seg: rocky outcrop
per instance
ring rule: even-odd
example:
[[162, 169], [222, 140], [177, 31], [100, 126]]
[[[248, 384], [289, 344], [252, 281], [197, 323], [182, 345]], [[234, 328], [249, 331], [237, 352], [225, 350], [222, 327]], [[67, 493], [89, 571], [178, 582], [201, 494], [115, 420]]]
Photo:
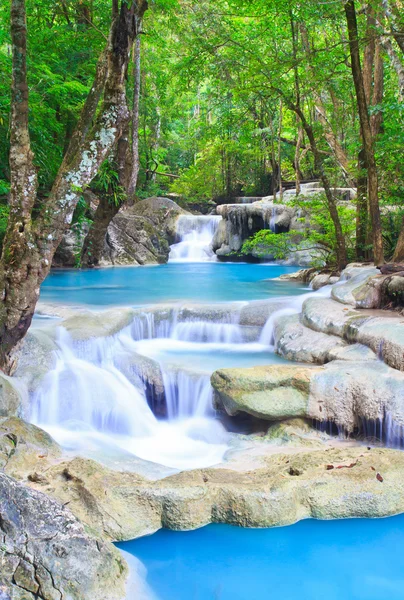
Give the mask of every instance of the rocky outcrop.
[[233, 415], [244, 412], [259, 418], [274, 421], [297, 417], [311, 418], [321, 422], [333, 422], [348, 434], [361, 427], [362, 421], [383, 421], [388, 414], [390, 421], [401, 427], [404, 425], [404, 374], [378, 361], [341, 361], [335, 360], [323, 367], [281, 366], [275, 365], [245, 369], [227, 369], [216, 371], [211, 378], [215, 393], [215, 403], [218, 408], [224, 408], [228, 414]]
[[211, 380], [215, 395], [215, 404], [218, 409], [224, 408], [228, 414], [233, 416], [241, 411], [256, 417], [273, 421], [297, 417], [308, 417], [307, 411], [310, 382], [313, 375], [316, 371], [314, 367], [281, 365], [255, 367], [246, 369], [225, 369], [217, 371], [213, 374]]
[[343, 347], [347, 344], [339, 337], [312, 330], [301, 323], [301, 318], [298, 314], [281, 316], [276, 321], [274, 328], [274, 344], [276, 352], [288, 360], [309, 363], [323, 364], [330, 361], [330, 355], [338, 349]]
[[211, 468], [183, 472], [153, 482], [134, 473], [111, 470], [93, 461], [77, 458], [48, 467], [46, 471], [47, 482], [29, 482], [31, 487], [40, 489], [61, 502], [69, 502], [69, 508], [83, 523], [107, 539], [126, 540], [151, 533], [163, 527], [176, 530], [192, 529], [212, 523], [226, 523], [246, 527], [268, 527], [285, 525], [310, 517], [322, 519], [358, 517], [380, 517], [404, 512], [404, 453], [393, 450], [346, 446], [336, 447], [323, 441], [320, 445], [307, 439], [303, 447], [285, 447], [285, 440], [277, 450], [273, 445], [276, 433], [272, 432], [268, 438], [249, 442], [250, 450], [234, 451], [228, 462]]
[[341, 337], [352, 343], [357, 343], [367, 346], [391, 367], [404, 371], [404, 318], [397, 313], [377, 310], [357, 310], [330, 299], [311, 297], [304, 302], [302, 310], [302, 322], [311, 329], [320, 332]]
[[213, 249], [219, 257], [228, 255], [233, 252], [239, 252], [245, 240], [262, 229], [268, 229], [271, 227], [275, 232], [279, 233], [288, 231], [295, 212], [293, 208], [282, 205], [277, 205], [272, 203], [256, 202], [252, 204], [242, 205], [223, 205], [217, 207], [217, 214], [221, 215], [223, 220], [219, 224], [218, 229], [213, 240]]
[[74, 600], [117, 600], [124, 597], [125, 592], [124, 588], [127, 569], [118, 551], [111, 545], [90, 536], [81, 524], [68, 509], [46, 495], [23, 485], [0, 472], [0, 597], [6, 599], [18, 598], [22, 600], [60, 600], [67, 598]]
[[[189, 214], [172, 200], [162, 197], [153, 197], [141, 201], [130, 207], [123, 207], [112, 220], [106, 234], [104, 250], [99, 265], [138, 265], [167, 263], [169, 251], [169, 247], [175, 240], [176, 220], [180, 214]], [[83, 243], [89, 228], [89, 224], [85, 222], [79, 226], [75, 224], [64, 236], [54, 258], [53, 266], [60, 267], [73, 267], [79, 265]]]
[[138, 265], [167, 263], [170, 249], [169, 245], [175, 241], [176, 221], [179, 216], [187, 213], [173, 201], [167, 198], [153, 197], [139, 202], [132, 207], [126, 207], [120, 210], [108, 227], [103, 255], [100, 264], [115, 264], [120, 265], [131, 264]]
[[[297, 198], [296, 189], [285, 191], [279, 205], [273, 195], [247, 203], [226, 204], [217, 207], [217, 213], [223, 218], [213, 240], [213, 248], [220, 260], [232, 260], [240, 251], [244, 242], [260, 230], [269, 229], [276, 234], [291, 231], [303, 232], [312, 226], [306, 213], [300, 208], [291, 204], [291, 200]], [[314, 260], [319, 264], [323, 264], [323, 257], [319, 249], [313, 248], [313, 243], [308, 243], [306, 249], [303, 242], [298, 251], [293, 251], [282, 263], [308, 266], [312, 264]], [[318, 182], [302, 185], [300, 197], [303, 200], [317, 194], [325, 193]], [[332, 191], [339, 202], [348, 202], [356, 196], [356, 190], [349, 188], [336, 188]], [[265, 253], [265, 249], [256, 248], [251, 255], [252, 259], [274, 260], [275, 256]]]

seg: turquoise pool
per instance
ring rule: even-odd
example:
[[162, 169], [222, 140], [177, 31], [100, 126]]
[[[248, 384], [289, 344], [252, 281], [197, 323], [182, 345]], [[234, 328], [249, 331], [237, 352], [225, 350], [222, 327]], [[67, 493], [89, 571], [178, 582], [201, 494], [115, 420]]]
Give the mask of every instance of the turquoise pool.
[[65, 304], [86, 304], [94, 306], [123, 305], [138, 305], [186, 300], [198, 302], [222, 302], [255, 300], [302, 293], [302, 286], [291, 282], [271, 281], [275, 277], [285, 273], [296, 271], [296, 267], [273, 265], [205, 262], [207, 263], [170, 263], [165, 265], [141, 267], [117, 267], [89, 270], [53, 270], [41, 286], [41, 300], [47, 302], [57, 302]]
[[163, 530], [151, 536], [117, 545], [135, 556], [146, 566], [148, 584], [158, 600], [404, 600], [404, 515], [387, 519], [326, 521], [307, 520], [288, 527], [258, 530], [244, 529], [221, 525], [213, 525], [191, 532], [174, 532]]

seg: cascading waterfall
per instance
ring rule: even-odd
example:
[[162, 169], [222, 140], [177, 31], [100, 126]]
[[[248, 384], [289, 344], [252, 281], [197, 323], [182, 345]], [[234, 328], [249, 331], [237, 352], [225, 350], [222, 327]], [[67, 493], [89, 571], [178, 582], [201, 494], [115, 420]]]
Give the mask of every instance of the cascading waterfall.
[[212, 391], [209, 374], [202, 373], [202, 374], [173, 369], [163, 369], [163, 378], [166, 398], [167, 410], [167, 414], [170, 419], [183, 418], [194, 416], [201, 417], [214, 416], [214, 412], [212, 404]]
[[197, 262], [216, 261], [216, 256], [212, 249], [212, 240], [222, 217], [214, 215], [207, 216], [197, 215], [182, 215], [178, 218], [177, 225], [177, 237], [179, 241], [171, 246], [169, 262]]
[[301, 312], [304, 303], [306, 299], [313, 296], [328, 298], [331, 294], [332, 285], [321, 287], [318, 291], [305, 294], [289, 299], [288, 306], [282, 309], [276, 311], [270, 315], [262, 330], [259, 341], [262, 344], [272, 346], [273, 344], [274, 330], [277, 320], [283, 316], [297, 314]]
[[165, 377], [167, 400], [172, 406], [176, 403], [178, 408], [170, 412], [168, 421], [159, 421], [148, 406], [144, 388], [139, 378], [123, 372], [121, 364], [125, 356], [129, 356], [137, 350], [137, 341], [132, 336], [132, 332], [137, 333], [143, 324], [147, 323], [146, 332], [151, 335], [155, 332], [153, 320], [148, 316], [146, 320], [142, 314], [137, 321], [111, 338], [92, 339], [81, 342], [74, 341], [64, 329], [60, 327], [57, 342], [58, 349], [55, 367], [49, 371], [32, 401], [31, 421], [48, 431], [57, 441], [70, 450], [85, 450], [90, 447], [119, 448], [125, 452], [170, 467], [181, 469], [209, 466], [221, 461], [227, 448], [225, 431], [219, 422], [213, 421], [209, 376], [200, 376], [196, 381], [183, 375], [177, 376], [176, 390], [166, 371]]

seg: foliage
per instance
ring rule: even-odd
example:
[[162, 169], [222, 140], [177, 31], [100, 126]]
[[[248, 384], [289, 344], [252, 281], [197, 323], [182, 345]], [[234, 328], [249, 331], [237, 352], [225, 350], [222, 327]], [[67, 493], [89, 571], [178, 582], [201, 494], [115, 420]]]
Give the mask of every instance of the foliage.
[[120, 184], [119, 175], [113, 162], [112, 158], [104, 161], [101, 166], [92, 184], [93, 190], [107, 196], [111, 203], [117, 206], [121, 206], [126, 198], [126, 193], [124, 189]]
[[[253, 254], [260, 257], [271, 256], [276, 259], [284, 259], [292, 256], [296, 252], [310, 249], [313, 250], [313, 262], [312, 266], [316, 266], [320, 263], [325, 263], [329, 266], [336, 266], [336, 239], [334, 227], [329, 214], [325, 197], [321, 194], [317, 194], [311, 197], [298, 196], [291, 204], [300, 210], [300, 221], [306, 225], [303, 231], [292, 230], [286, 233], [277, 234], [269, 230], [262, 230], [244, 242], [241, 252], [245, 255]], [[353, 260], [355, 256], [355, 211], [353, 207], [342, 205], [338, 206], [338, 211], [342, 226], [344, 236], [348, 245], [348, 258]]]
[[7, 205], [1, 204], [0, 205], [0, 248], [2, 246], [6, 231], [8, 219], [9, 209]]

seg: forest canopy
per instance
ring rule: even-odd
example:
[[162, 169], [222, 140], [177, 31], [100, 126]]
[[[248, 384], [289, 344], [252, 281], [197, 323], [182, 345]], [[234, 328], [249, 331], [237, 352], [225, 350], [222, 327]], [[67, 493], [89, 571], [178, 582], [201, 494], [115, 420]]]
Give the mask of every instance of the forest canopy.
[[[402, 0], [336, 0], [328, 2], [286, 0], [198, 0], [121, 0], [5, 0], [0, 7], [0, 239], [3, 244], [2, 278], [6, 301], [1, 317], [10, 338], [5, 347], [12, 346], [29, 325], [41, 283], [49, 271], [54, 253], [67, 227], [88, 221], [90, 227], [79, 263], [93, 266], [107, 226], [120, 207], [154, 195], [170, 195], [188, 206], [230, 202], [238, 196], [272, 196], [275, 202], [282, 202], [284, 189], [319, 180], [323, 191], [311, 204], [312, 229], [304, 241], [322, 246], [331, 266], [341, 269], [351, 260], [374, 260], [379, 267], [386, 260], [404, 261], [404, 101], [404, 9]], [[356, 200], [344, 208], [334, 193], [335, 188], [357, 189]], [[100, 198], [96, 216], [89, 216], [85, 196], [90, 189]], [[273, 237], [259, 232], [244, 248], [274, 243]], [[16, 276], [16, 265], [26, 272]]]

